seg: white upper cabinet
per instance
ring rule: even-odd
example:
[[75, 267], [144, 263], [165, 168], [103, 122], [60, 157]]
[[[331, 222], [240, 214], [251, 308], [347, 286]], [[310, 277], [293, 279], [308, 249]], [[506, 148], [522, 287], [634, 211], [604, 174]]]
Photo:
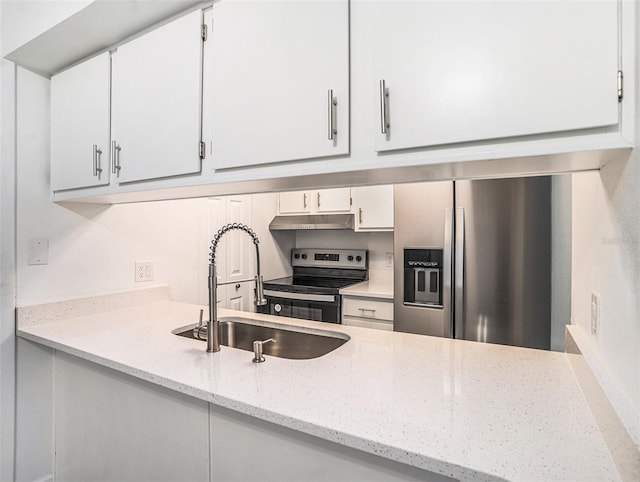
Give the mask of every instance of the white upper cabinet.
[[109, 184], [109, 122], [110, 92], [110, 53], [105, 53], [52, 77], [51, 82], [51, 186], [53, 191], [97, 186]]
[[293, 191], [291, 192], [283, 192], [278, 194], [278, 214], [296, 214], [311, 213], [311, 201], [312, 191]]
[[196, 11], [148, 33], [120, 47], [113, 56], [112, 125], [112, 139], [116, 146], [114, 155], [119, 182], [126, 182], [160, 178], [200, 172], [201, 163], [199, 148], [201, 132], [202, 39], [201, 35], [202, 11]]
[[383, 185], [352, 188], [355, 200], [355, 214], [356, 212], [355, 227], [355, 231], [393, 231], [394, 227], [394, 212], [393, 185]]
[[311, 213], [315, 214], [330, 213], [346, 213], [351, 212], [351, 188], [336, 188], [334, 189], [329, 189], [310, 191], [304, 191], [284, 192], [279, 194], [278, 210], [279, 214], [298, 214]]
[[500, 2], [480, 1], [390, 1], [372, 2], [374, 12], [374, 97], [370, 101], [375, 104], [376, 150], [381, 151], [554, 132], [613, 125], [618, 123], [617, 75], [618, 67], [617, 2], [613, 0], [597, 1], [520, 1]]
[[351, 212], [351, 188], [336, 188], [334, 189], [327, 189], [315, 191], [313, 194], [314, 210], [317, 213], [326, 213]]
[[205, 44], [207, 91], [206, 97], [211, 99], [205, 107], [211, 118], [210, 137], [213, 155], [212, 168], [217, 169], [338, 155], [349, 154], [349, 0], [316, 1], [308, 0], [286, 1], [256, 1], [222, 0], [213, 4], [211, 36]]

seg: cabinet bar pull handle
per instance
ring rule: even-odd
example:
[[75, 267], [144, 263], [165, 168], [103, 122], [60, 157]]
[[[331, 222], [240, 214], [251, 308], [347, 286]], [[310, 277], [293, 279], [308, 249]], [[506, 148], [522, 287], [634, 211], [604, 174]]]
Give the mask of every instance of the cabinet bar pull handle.
[[376, 311], [376, 309], [364, 308], [358, 308], [360, 311], [367, 312], [375, 313]]
[[317, 192], [317, 206], [319, 209], [321, 204], [320, 201], [320, 192]]
[[388, 119], [388, 111], [387, 107], [389, 94], [386, 87], [386, 83], [384, 79], [380, 80], [380, 102], [381, 124], [381, 133], [386, 135], [390, 126]]
[[303, 207], [306, 208], [307, 208], [307, 195], [305, 192], [303, 195]]
[[99, 179], [101, 172], [102, 174], [102, 168], [100, 167], [102, 151], [95, 143], [93, 146], [93, 175], [98, 177]]
[[363, 222], [363, 212], [362, 208], [359, 208], [359, 224], [362, 224]]
[[335, 127], [335, 106], [337, 106], [337, 99], [333, 95], [333, 91], [331, 88], [328, 92], [328, 140], [334, 140], [334, 136], [337, 135], [337, 130]]
[[117, 144], [115, 140], [112, 140], [112, 173], [119, 176], [120, 168], [121, 170], [120, 161], [120, 153], [121, 147]]

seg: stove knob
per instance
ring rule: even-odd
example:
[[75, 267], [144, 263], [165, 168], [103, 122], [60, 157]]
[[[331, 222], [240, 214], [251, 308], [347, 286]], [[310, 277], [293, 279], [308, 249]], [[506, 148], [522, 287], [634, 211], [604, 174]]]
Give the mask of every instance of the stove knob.
[[282, 310], [282, 306], [279, 304], [275, 304], [273, 307], [275, 313], [280, 313]]
[[301, 257], [304, 261], [305, 260], [307, 259], [307, 255], [306, 254], [302, 254]]
[[356, 260], [357, 262], [361, 262], [362, 261], [362, 257], [360, 256], [356, 256]]
[[354, 259], [355, 258], [351, 255], [349, 255], [347, 259], [349, 260], [347, 261], [353, 261]]
[[295, 255], [294, 253], [294, 258], [297, 259], [301, 258], [300, 257], [300, 254], [296, 253]]

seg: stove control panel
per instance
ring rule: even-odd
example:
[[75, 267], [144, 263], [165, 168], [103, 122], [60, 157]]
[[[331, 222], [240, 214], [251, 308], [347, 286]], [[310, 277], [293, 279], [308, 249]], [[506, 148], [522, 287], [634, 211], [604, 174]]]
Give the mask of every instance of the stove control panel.
[[292, 266], [307, 267], [324, 267], [355, 269], [367, 269], [368, 265], [368, 254], [367, 250], [331, 249], [317, 248], [319, 249], [309, 248], [298, 248], [292, 250], [291, 260]]

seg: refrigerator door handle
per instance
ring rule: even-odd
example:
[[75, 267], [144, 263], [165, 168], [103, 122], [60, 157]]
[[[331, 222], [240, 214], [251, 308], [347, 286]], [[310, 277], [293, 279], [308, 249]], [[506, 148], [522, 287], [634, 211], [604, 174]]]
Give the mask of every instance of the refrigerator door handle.
[[464, 339], [464, 258], [465, 236], [465, 209], [457, 206], [455, 216], [455, 226], [454, 277], [455, 281], [454, 286], [454, 335], [456, 339]]
[[452, 279], [452, 250], [453, 228], [453, 208], [445, 208], [444, 239], [443, 261], [442, 286], [441, 285], [443, 301], [442, 299], [444, 326], [444, 332], [443, 336], [452, 338], [454, 334], [453, 332], [452, 289], [451, 283]]

